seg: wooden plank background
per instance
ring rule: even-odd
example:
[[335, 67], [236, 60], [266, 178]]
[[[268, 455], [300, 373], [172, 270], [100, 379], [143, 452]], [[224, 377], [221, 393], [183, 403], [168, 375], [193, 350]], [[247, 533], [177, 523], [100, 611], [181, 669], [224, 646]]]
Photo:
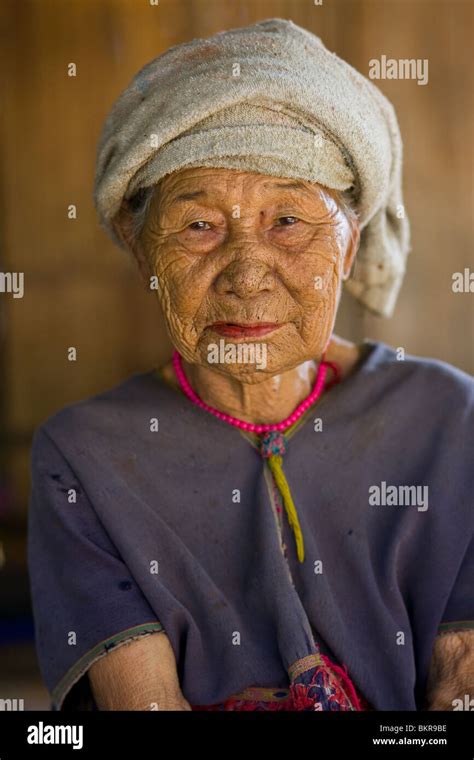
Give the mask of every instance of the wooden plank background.
[[[416, 354], [440, 358], [474, 373], [473, 294], [454, 294], [451, 289], [452, 273], [473, 268], [473, 188], [472, 181], [474, 5], [460, 0], [324, 0], [320, 6], [309, 0], [160, 0], [156, 7], [147, 0], [9, 0], [2, 2], [2, 77], [6, 98], [1, 126], [0, 271], [25, 272], [25, 295], [22, 300], [0, 293], [2, 467], [10, 498], [3, 510], [3, 523], [24, 527], [29, 489], [29, 448], [32, 431], [45, 417], [66, 404], [102, 390], [163, 360], [170, 350], [157, 304], [140, 280], [133, 263], [98, 228], [92, 198], [95, 152], [100, 130], [111, 104], [140, 67], [172, 45], [271, 17], [289, 18], [322, 37], [325, 44], [367, 76], [370, 58], [426, 58], [429, 62], [429, 83], [424, 87], [411, 80], [383, 80], [377, 83], [396, 108], [405, 145], [405, 203], [412, 227], [413, 249], [409, 259], [408, 274], [392, 321], [367, 316], [348, 295], [343, 300], [336, 331], [356, 341], [366, 336], [382, 340]], [[76, 204], [79, 218], [69, 221], [66, 208]], [[67, 361], [67, 347], [77, 347], [77, 362]], [[68, 63], [77, 63], [77, 78], [67, 77]]]

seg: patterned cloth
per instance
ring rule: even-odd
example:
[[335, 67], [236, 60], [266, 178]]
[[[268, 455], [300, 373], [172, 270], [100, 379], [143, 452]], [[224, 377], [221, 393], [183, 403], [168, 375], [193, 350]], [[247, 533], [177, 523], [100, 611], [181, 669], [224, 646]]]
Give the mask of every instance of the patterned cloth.
[[[288, 689], [250, 687], [220, 703], [212, 705], [192, 705], [192, 711], [320, 711], [324, 710], [339, 711], [345, 711], [355, 709], [349, 705], [344, 690], [332, 671], [328, 668], [324, 674], [320, 672], [316, 673], [316, 668], [305, 670]], [[360, 711], [369, 711], [374, 710], [364, 697], [356, 690]], [[333, 689], [333, 694], [328, 697], [325, 692], [330, 693]]]

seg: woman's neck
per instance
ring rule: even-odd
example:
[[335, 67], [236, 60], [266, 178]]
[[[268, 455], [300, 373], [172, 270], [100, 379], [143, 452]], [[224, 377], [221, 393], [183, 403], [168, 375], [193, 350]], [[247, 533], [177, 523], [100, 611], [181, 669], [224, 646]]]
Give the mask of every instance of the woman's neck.
[[[294, 368], [256, 384], [243, 383], [236, 378], [216, 371], [206, 366], [190, 364], [183, 360], [183, 369], [194, 391], [207, 404], [239, 419], [256, 424], [275, 424], [289, 416], [311, 391], [314, 383], [318, 367], [318, 361], [307, 361]], [[352, 343], [333, 336], [326, 352], [325, 359], [338, 363], [343, 378], [351, 372], [360, 357], [360, 347]], [[163, 376], [175, 386], [179, 387], [171, 361], [162, 368]]]
[[205, 366], [189, 364], [183, 361], [184, 371], [193, 389], [202, 400], [209, 405], [238, 419], [257, 424], [278, 423], [290, 415], [298, 405], [311, 392], [318, 366], [316, 361], [307, 361], [297, 367], [254, 384], [245, 383], [230, 375], [217, 372]]

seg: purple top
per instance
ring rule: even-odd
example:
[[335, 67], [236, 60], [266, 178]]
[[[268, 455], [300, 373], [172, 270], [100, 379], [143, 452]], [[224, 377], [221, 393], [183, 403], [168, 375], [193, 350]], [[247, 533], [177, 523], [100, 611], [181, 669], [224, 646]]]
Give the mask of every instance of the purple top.
[[176, 657], [182, 693], [192, 705], [214, 704], [250, 686], [289, 687], [289, 666], [314, 652], [313, 635], [324, 653], [346, 668], [356, 687], [376, 710], [422, 710], [429, 663], [436, 634], [445, 630], [474, 628], [473, 460], [474, 442], [474, 378], [443, 362], [408, 355], [400, 362], [394, 349], [385, 343], [366, 340], [364, 355], [351, 375], [322, 396], [299, 421], [289, 438], [283, 466], [299, 517], [305, 544], [305, 562], [298, 562], [293, 534], [254, 435], [242, 432], [198, 408], [153, 371], [136, 374], [114, 388], [58, 411], [37, 428], [33, 441], [28, 557], [39, 664], [55, 710], [94, 706], [86, 673], [92, 662], [119, 643], [148, 631], [166, 631]]

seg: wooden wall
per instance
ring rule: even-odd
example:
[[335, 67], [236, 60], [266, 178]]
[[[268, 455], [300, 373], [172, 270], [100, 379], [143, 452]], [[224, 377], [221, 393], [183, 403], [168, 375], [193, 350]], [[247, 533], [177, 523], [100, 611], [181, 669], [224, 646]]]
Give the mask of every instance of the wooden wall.
[[[3, 471], [10, 489], [10, 511], [4, 506], [4, 521], [24, 524], [29, 487], [29, 448], [32, 430], [57, 408], [111, 386], [133, 373], [152, 367], [170, 351], [155, 299], [142, 286], [135, 268], [98, 227], [92, 200], [95, 150], [102, 123], [112, 103], [140, 67], [173, 44], [271, 17], [288, 18], [321, 36], [326, 45], [367, 75], [370, 58], [428, 58], [430, 82], [424, 87], [411, 80], [382, 80], [378, 84], [396, 108], [405, 144], [405, 203], [412, 225], [413, 245], [407, 276], [394, 318], [390, 322], [365, 315], [349, 296], [344, 298], [337, 332], [358, 341], [365, 336], [380, 339], [416, 354], [438, 357], [474, 373], [473, 294], [454, 294], [451, 289], [452, 272], [473, 268], [473, 221], [472, 148], [474, 102], [472, 45], [474, 4], [460, 0], [323, 0], [321, 7], [310, 0], [162, 0], [154, 7], [146, 0], [4, 0], [2, 7], [3, 84], [8, 97], [1, 125], [0, 271], [25, 272], [25, 294], [22, 300], [0, 293], [2, 340], [0, 351], [1, 366]], [[78, 361], [67, 361], [67, 347], [77, 347]], [[78, 219], [69, 221], [66, 207], [77, 205]], [[77, 63], [77, 78], [67, 77], [67, 64]]]

